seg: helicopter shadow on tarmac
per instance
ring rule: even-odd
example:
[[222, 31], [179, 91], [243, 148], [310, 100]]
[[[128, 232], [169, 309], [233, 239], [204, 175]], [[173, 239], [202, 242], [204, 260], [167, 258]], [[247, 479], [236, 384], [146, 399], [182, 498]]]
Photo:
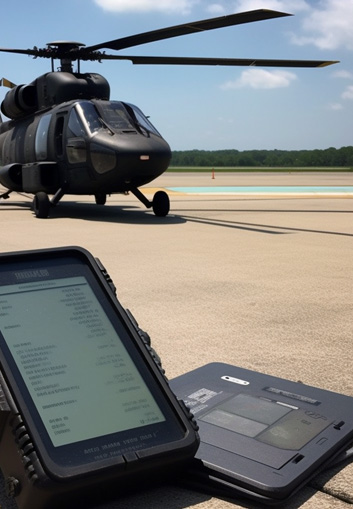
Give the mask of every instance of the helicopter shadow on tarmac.
[[109, 223], [139, 224], [162, 225], [170, 225], [184, 223], [187, 221], [182, 217], [171, 214], [165, 217], [156, 217], [151, 210], [142, 209], [137, 206], [121, 204], [109, 204], [102, 206], [91, 203], [87, 203], [71, 201], [61, 202], [59, 207], [51, 210], [50, 216], [45, 220], [51, 220], [65, 218], [80, 219], [88, 221], [99, 221]]
[[211, 220], [203, 217], [189, 216], [184, 215], [183, 218], [187, 222], [192, 222], [196, 223], [240, 230], [250, 231], [256, 233], [260, 233], [274, 235], [282, 235], [300, 233], [312, 233], [328, 235], [340, 236], [353, 237], [353, 234], [347, 232], [333, 231], [322, 229], [314, 229], [299, 227], [265, 224], [224, 220]]
[[[37, 219], [40, 221], [48, 221], [62, 219], [79, 219], [89, 221], [98, 221], [110, 223], [140, 224], [161, 225], [169, 225], [185, 223], [187, 220], [182, 217], [171, 214], [165, 217], [159, 217], [154, 215], [152, 211], [144, 209], [139, 209], [138, 206], [109, 204], [102, 206], [93, 203], [69, 201], [62, 201], [58, 207], [53, 207], [50, 211], [49, 217], [45, 219]], [[32, 211], [32, 202], [28, 201], [12, 200], [0, 200], [0, 218], [1, 216], [1, 211], [12, 212], [20, 212], [26, 209], [35, 217]]]
[[[212, 218], [212, 214], [218, 209], [200, 210], [198, 208], [186, 210], [177, 209], [167, 216], [163, 217], [156, 217], [152, 211], [138, 208], [138, 206], [121, 204], [108, 204], [104, 206], [99, 206], [94, 203], [67, 201], [61, 203], [58, 208], [53, 208], [48, 219], [73, 218], [82, 219], [88, 221], [98, 221], [110, 223], [161, 225], [168, 226], [189, 223], [196, 223], [218, 227], [249, 231], [256, 233], [275, 235], [295, 234], [301, 232], [340, 236], [345, 236], [352, 237], [352, 233], [337, 231], [330, 231], [324, 228], [315, 229], [283, 224], [272, 224], [265, 221], [260, 223], [252, 222], [237, 221], [234, 217], [227, 219]], [[292, 209], [283, 210], [279, 209], [271, 210], [262, 209], [261, 213], [273, 214], [292, 213], [307, 213], [311, 211], [303, 210]], [[316, 212], [323, 213], [332, 212], [324, 209]], [[337, 213], [347, 213], [347, 211], [334, 211]], [[240, 212], [237, 210], [232, 208], [231, 212]]]
[[[348, 210], [307, 209], [285, 208], [268, 209], [264, 208], [246, 209], [208, 207], [204, 208], [199, 206], [184, 208], [176, 208], [168, 215], [164, 217], [155, 216], [151, 210], [128, 204], [121, 203], [117, 204], [98, 205], [92, 202], [68, 200], [61, 202], [59, 206], [51, 208], [49, 217], [45, 219], [46, 221], [62, 219], [79, 219], [88, 221], [129, 224], [163, 225], [168, 226], [189, 223], [197, 223], [204, 225], [248, 231], [256, 233], [275, 235], [292, 234], [302, 232], [352, 237], [352, 233], [341, 231], [330, 231], [323, 228], [316, 229], [299, 226], [287, 225], [281, 220], [281, 224], [274, 224], [266, 221], [259, 223], [236, 220], [233, 214], [239, 212], [259, 212], [268, 216], [276, 214], [303, 214], [310, 213], [323, 214], [327, 213], [344, 214], [352, 214], [353, 212]], [[0, 215], [2, 210], [14, 212], [32, 208], [32, 202], [5, 200], [0, 200]], [[232, 216], [225, 219], [215, 218], [211, 215], [218, 212], [229, 212]], [[21, 197], [31, 200], [30, 196], [19, 193]]]
[[[192, 222], [207, 226], [212, 226], [231, 229], [248, 231], [256, 233], [274, 235], [284, 235], [300, 233], [314, 233], [327, 235], [351, 237], [353, 236], [351, 232], [338, 229], [332, 230], [323, 227], [325, 221], [320, 221], [317, 228], [304, 227], [299, 220], [296, 227], [291, 220], [288, 225], [284, 216], [302, 216], [308, 214], [314, 214], [317, 216], [328, 214], [337, 216], [344, 215], [352, 215], [353, 211], [348, 209], [335, 209], [324, 207], [317, 209], [313, 209], [309, 207], [302, 208], [290, 207], [258, 207], [248, 207], [246, 208], [234, 206], [234, 200], [223, 200], [222, 203], [228, 201], [230, 206], [224, 207], [219, 207], [219, 202], [215, 201], [210, 207], [210, 200], [207, 200], [203, 203], [198, 201], [196, 207], [176, 207], [173, 211], [178, 217], [182, 218], [187, 222]], [[255, 213], [263, 215], [263, 220], [259, 222], [245, 221], [242, 215]], [[271, 202], [274, 200], [264, 198], [261, 202]], [[278, 215], [278, 221], [271, 219]], [[240, 200], [243, 202], [248, 200]], [[242, 216], [244, 220], [240, 220]]]

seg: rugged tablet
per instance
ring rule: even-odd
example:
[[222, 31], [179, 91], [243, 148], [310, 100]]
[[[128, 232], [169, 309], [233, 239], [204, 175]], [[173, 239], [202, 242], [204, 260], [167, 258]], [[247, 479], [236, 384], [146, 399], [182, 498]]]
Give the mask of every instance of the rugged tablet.
[[157, 357], [133, 317], [121, 307], [112, 290], [112, 282], [97, 261], [85, 250], [78, 248], [60, 248], [0, 255], [0, 467], [4, 475], [8, 493], [14, 498], [21, 509], [68, 507], [77, 494], [79, 500], [96, 488], [113, 483], [116, 491], [130, 480], [136, 481], [177, 466], [194, 455], [198, 445], [197, 426], [190, 413], [176, 398], [170, 390]]
[[303, 485], [322, 468], [351, 446], [353, 439], [353, 398], [294, 382], [220, 363], [212, 363], [176, 378], [169, 383], [178, 396], [183, 399], [198, 420], [201, 443], [194, 460], [187, 471], [184, 481], [203, 490], [212, 491], [236, 498], [246, 496], [268, 504], [283, 502]]

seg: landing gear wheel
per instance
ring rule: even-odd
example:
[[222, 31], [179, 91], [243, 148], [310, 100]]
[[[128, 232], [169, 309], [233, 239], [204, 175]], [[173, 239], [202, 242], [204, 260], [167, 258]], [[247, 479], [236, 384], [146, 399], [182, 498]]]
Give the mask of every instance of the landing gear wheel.
[[95, 195], [95, 200], [97, 205], [105, 205], [106, 201], [106, 194], [100, 193]]
[[169, 197], [167, 193], [163, 191], [157, 191], [154, 196], [153, 198], [152, 205], [153, 210], [156, 216], [162, 217], [166, 216], [169, 212], [170, 208], [170, 202]]
[[35, 214], [37, 218], [46, 218], [49, 216], [50, 206], [51, 206], [50, 201], [48, 195], [44, 192], [39, 192], [37, 193], [36, 193], [33, 199], [33, 209]]

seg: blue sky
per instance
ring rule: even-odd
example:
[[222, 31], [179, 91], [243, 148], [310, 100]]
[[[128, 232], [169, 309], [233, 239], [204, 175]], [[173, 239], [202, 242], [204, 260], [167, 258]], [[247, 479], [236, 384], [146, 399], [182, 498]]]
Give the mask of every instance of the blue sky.
[[[90, 45], [147, 31], [196, 20], [260, 8], [267, 8], [294, 14], [294, 16], [221, 29], [138, 46], [121, 52], [130, 55], [206, 56], [215, 57], [317, 59], [340, 60], [339, 64], [321, 69], [288, 69], [233, 67], [134, 66], [129, 62], [81, 63], [81, 72], [101, 72], [111, 84], [111, 98], [137, 104], [152, 121], [174, 150], [203, 149], [211, 150], [224, 149], [311, 149], [353, 145], [353, 0], [135, 0], [63, 0], [54, 3], [47, 0], [18, 0], [2, 9], [0, 48], [20, 48], [45, 47], [46, 43], [57, 40], [74, 40]], [[0, 78], [5, 77], [17, 84], [30, 82], [38, 76], [50, 70], [50, 61], [35, 59], [25, 56], [0, 53]], [[0, 87], [0, 100], [5, 96], [6, 89]]]

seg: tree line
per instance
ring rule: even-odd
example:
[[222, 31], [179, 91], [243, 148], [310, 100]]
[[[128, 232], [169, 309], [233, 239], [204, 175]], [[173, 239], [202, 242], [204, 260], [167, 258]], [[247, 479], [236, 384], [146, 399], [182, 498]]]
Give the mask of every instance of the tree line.
[[231, 150], [217, 150], [213, 151], [199, 150], [175, 151], [172, 154], [172, 158], [170, 166], [181, 167], [187, 166], [208, 167], [298, 167], [346, 167], [353, 168], [353, 146], [348, 146], [337, 149], [332, 147], [327, 149], [303, 150], [249, 150], [245, 151]]

